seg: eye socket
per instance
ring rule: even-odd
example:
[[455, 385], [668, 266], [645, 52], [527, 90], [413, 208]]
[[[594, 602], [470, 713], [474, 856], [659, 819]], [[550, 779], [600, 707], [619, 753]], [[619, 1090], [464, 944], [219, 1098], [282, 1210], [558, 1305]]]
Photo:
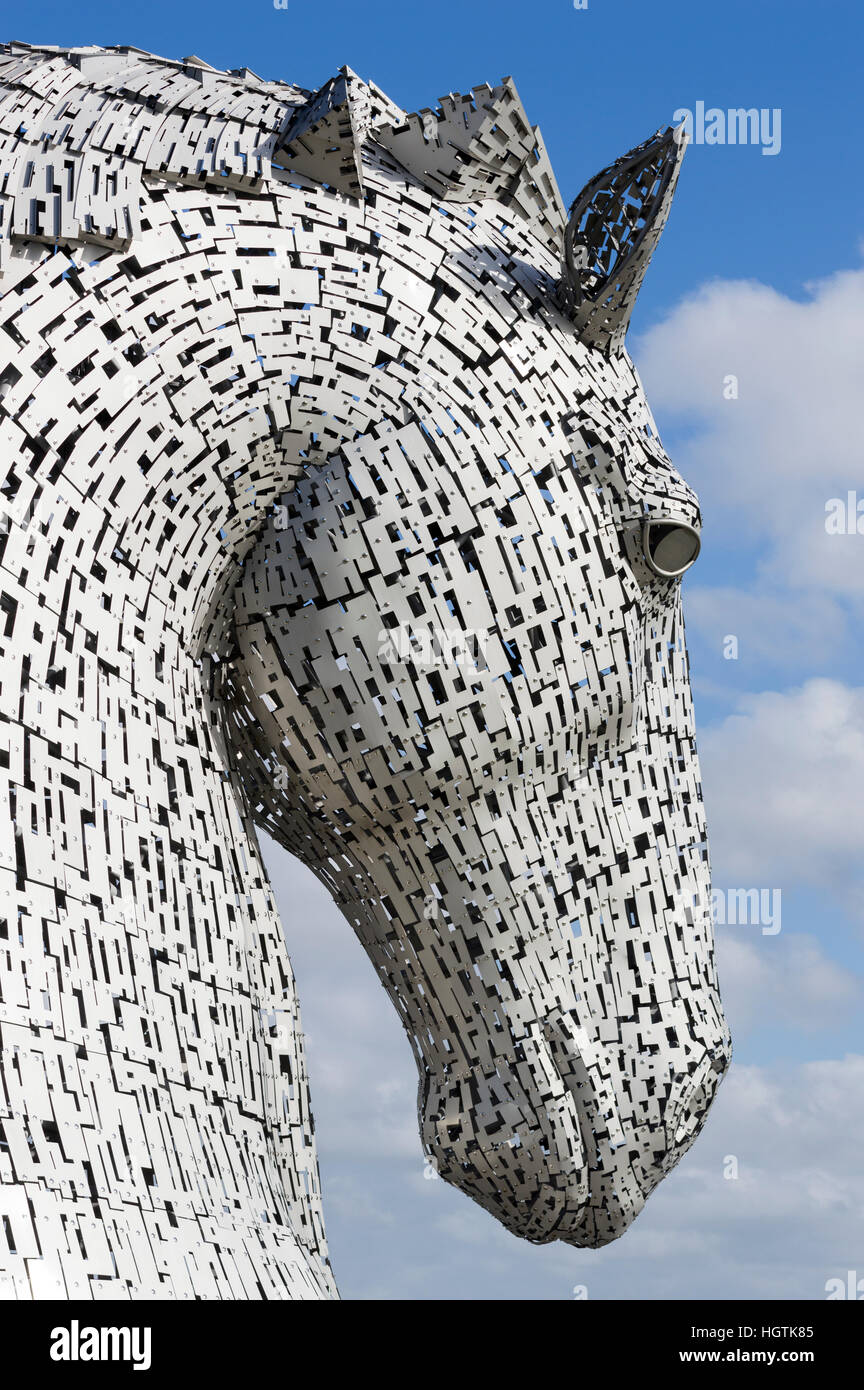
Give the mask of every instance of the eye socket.
[[642, 552], [649, 566], [658, 575], [665, 578], [679, 577], [695, 562], [701, 547], [701, 536], [695, 528], [685, 523], [665, 517], [642, 519]]

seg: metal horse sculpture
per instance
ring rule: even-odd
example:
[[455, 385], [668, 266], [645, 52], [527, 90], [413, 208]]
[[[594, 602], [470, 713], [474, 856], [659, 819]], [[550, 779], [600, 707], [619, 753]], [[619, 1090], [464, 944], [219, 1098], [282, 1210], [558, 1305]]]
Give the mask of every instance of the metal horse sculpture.
[[622, 1233], [698, 1132], [730, 1054], [712, 959], [706, 843], [680, 607], [680, 576], [698, 552], [698, 504], [663, 452], [623, 339], [638, 288], [667, 216], [684, 144], [675, 130], [658, 134], [596, 177], [566, 215], [542, 144], [509, 80], [409, 116], [346, 68], [317, 93], [126, 48], [65, 50], [9, 44], [0, 53], [0, 434], [5, 522], [0, 540], [0, 756], [9, 783], [0, 848], [0, 1295], [21, 1298], [278, 1298], [335, 1296], [323, 1229], [299, 1015], [289, 960], [255, 836], [261, 826], [322, 878], [361, 938], [402, 1019], [419, 1065], [421, 1140], [437, 1169], [522, 1237], [599, 1247]]

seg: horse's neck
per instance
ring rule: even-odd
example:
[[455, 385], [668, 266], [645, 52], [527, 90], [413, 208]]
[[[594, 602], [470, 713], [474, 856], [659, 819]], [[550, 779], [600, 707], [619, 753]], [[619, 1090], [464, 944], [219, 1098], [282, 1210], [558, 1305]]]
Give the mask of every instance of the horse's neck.
[[[221, 405], [200, 422], [182, 399], [174, 412], [149, 381], [195, 378], [183, 354], [198, 330], [184, 322], [189, 264], [172, 250], [167, 205], [190, 206], [191, 194], [164, 189], [148, 209], [150, 229], [128, 262], [99, 252], [74, 264], [64, 251], [39, 253], [27, 280], [25, 316], [17, 293], [0, 298], [0, 321], [18, 324], [8, 343], [22, 365], [0, 375], [11, 519], [1, 540], [0, 715], [6, 722], [10, 791], [0, 867], [7, 926], [0, 943], [0, 1023], [20, 1089], [5, 1111], [0, 1173], [17, 1204], [16, 1290], [24, 1297], [39, 1273], [49, 1296], [86, 1296], [91, 1279], [119, 1281], [121, 1296], [285, 1296], [331, 1292], [293, 978], [263, 868], [202, 713], [194, 657], [254, 531], [254, 523], [298, 468], [274, 441], [267, 411]], [[55, 416], [65, 368], [41, 377], [27, 365], [44, 358], [46, 341], [72, 363], [88, 361], [93, 323], [106, 321], [105, 285], [122, 337], [99, 345], [93, 361], [114, 366], [94, 390], [92, 371], [75, 382], [75, 429]], [[242, 389], [261, 376], [254, 348], [238, 326], [230, 294], [211, 288]], [[153, 362], [123, 359], [139, 331], [153, 342]], [[182, 296], [161, 294], [166, 263], [185, 287]], [[42, 1250], [47, 1261], [27, 1272], [26, 1257]], [[159, 266], [157, 288], [140, 272]]]
[[[92, 640], [70, 624], [71, 641], [33, 644], [33, 660], [22, 682], [20, 657], [7, 643], [2, 683], [10, 785], [2, 878], [6, 939], [0, 939], [0, 1016], [9, 1092], [3, 1110], [0, 1167], [15, 1246], [11, 1277], [18, 1297], [88, 1297], [96, 1280], [102, 1296], [287, 1298], [325, 1296], [333, 1290], [326, 1258], [305, 1068], [294, 984], [266, 875], [200, 708], [195, 664], [175, 651], [158, 700], [140, 674], [148, 669], [143, 632], [133, 659], [111, 645], [109, 614], [87, 612]], [[32, 613], [19, 603], [14, 624], [21, 641], [45, 615], [34, 596]]]

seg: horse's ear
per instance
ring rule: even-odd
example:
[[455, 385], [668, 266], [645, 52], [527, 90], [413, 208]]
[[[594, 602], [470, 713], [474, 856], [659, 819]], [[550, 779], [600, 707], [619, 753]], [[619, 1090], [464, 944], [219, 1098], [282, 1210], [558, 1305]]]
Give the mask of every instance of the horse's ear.
[[343, 66], [337, 75], [308, 97], [306, 103], [291, 113], [276, 142], [272, 160], [359, 200], [364, 195], [362, 144], [372, 124], [383, 119], [400, 120], [404, 113], [373, 85], [364, 83], [349, 67]]
[[477, 86], [468, 94], [450, 94], [441, 98], [437, 109], [425, 109], [408, 115], [398, 124], [384, 123], [372, 129], [375, 140], [390, 152], [408, 172], [432, 192], [453, 202], [472, 202], [491, 197], [513, 206], [552, 245], [558, 248], [567, 217], [538, 128], [530, 125], [512, 79], [507, 77], [499, 87]]
[[589, 182], [572, 205], [564, 239], [564, 267], [558, 296], [583, 341], [608, 353], [620, 351], [643, 278], [668, 216], [687, 140], [682, 126], [659, 132], [608, 167]]

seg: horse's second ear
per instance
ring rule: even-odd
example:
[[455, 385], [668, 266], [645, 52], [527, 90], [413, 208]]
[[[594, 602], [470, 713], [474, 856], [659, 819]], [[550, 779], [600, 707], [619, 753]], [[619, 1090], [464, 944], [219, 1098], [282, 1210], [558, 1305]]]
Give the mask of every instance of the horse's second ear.
[[620, 351], [642, 280], [667, 219], [686, 144], [683, 126], [659, 132], [605, 169], [587, 184], [572, 206], [564, 238], [564, 268], [559, 290], [561, 302], [583, 340], [607, 353]]
[[480, 85], [467, 94], [450, 94], [440, 99], [438, 108], [411, 113], [399, 124], [383, 123], [372, 130], [375, 140], [395, 156], [403, 168], [432, 192], [449, 201], [470, 203], [493, 197], [514, 208], [551, 245], [558, 247], [567, 217], [538, 128], [530, 124], [511, 77], [498, 86]]

